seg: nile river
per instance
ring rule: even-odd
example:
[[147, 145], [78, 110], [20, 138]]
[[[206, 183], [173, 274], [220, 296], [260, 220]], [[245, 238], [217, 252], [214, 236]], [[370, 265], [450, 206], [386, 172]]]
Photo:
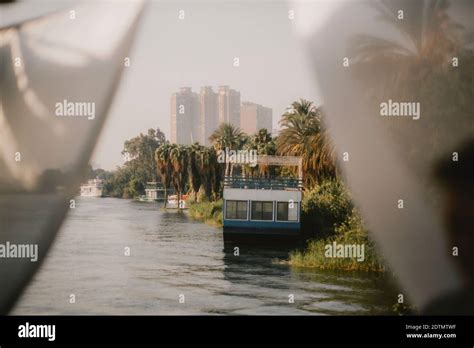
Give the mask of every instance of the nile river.
[[[387, 286], [384, 277], [363, 273], [322, 271], [293, 268], [275, 261], [289, 256], [285, 251], [240, 247], [240, 257], [224, 250], [221, 229], [195, 221], [186, 214], [159, 209], [158, 205], [111, 198], [77, 198], [76, 209], [71, 209], [48, 257], [14, 309], [13, 314], [181, 314], [292, 315], [315, 314], [329, 315], [348, 314], [389, 314], [395, 298], [394, 291]], [[294, 303], [289, 303], [289, 295], [294, 295]], [[124, 255], [127, 247], [131, 255]], [[70, 303], [73, 297], [76, 303]]]

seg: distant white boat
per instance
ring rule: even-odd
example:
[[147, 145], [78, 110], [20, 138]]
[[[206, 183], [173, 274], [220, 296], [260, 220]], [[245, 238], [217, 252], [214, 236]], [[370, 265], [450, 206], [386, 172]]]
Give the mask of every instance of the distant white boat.
[[165, 191], [161, 184], [160, 184], [156, 182], [147, 182], [147, 184], [145, 190], [145, 195], [142, 195], [138, 197], [138, 201], [143, 202], [151, 202], [164, 201], [165, 199]]
[[103, 181], [100, 179], [90, 179], [86, 184], [82, 184], [80, 187], [80, 195], [83, 197], [102, 197]]

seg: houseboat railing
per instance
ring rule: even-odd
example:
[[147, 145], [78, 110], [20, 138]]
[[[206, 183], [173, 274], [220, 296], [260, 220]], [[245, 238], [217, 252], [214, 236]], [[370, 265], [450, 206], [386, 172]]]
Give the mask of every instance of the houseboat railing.
[[164, 190], [162, 183], [156, 182], [147, 182], [145, 186], [145, 189], [153, 189], [160, 190], [160, 191]]
[[297, 189], [303, 189], [303, 182], [301, 178], [281, 177], [264, 178], [258, 177], [230, 176], [226, 176], [224, 179], [224, 188], [256, 189], [274, 190]]

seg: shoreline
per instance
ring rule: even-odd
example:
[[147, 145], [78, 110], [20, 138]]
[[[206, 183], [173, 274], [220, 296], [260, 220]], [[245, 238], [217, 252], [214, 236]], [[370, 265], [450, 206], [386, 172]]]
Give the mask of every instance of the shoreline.
[[211, 226], [216, 227], [223, 228], [222, 217], [222, 200], [215, 202], [208, 202], [190, 203], [187, 210], [190, 217], [196, 220], [207, 224]]

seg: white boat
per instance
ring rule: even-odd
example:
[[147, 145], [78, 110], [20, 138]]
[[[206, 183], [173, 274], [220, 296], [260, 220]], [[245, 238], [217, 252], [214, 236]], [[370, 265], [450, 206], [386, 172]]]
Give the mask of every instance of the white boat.
[[91, 179], [86, 183], [81, 185], [80, 188], [80, 195], [83, 197], [101, 197], [102, 195], [103, 181], [100, 179]]
[[300, 219], [303, 183], [302, 176], [302, 158], [293, 156], [260, 156], [256, 159], [258, 164], [278, 166], [291, 166], [298, 167], [298, 177], [294, 178], [284, 177], [265, 178], [259, 177], [248, 177], [228, 176], [224, 178], [223, 201], [223, 232], [225, 240], [247, 240], [251, 242], [262, 240], [269, 242], [274, 242], [281, 240], [298, 240], [301, 236], [301, 223]]
[[143, 202], [151, 202], [164, 201], [165, 197], [165, 191], [161, 184], [160, 184], [156, 182], [147, 182], [147, 184], [145, 190], [145, 195], [142, 195], [138, 197], [138, 201]]

